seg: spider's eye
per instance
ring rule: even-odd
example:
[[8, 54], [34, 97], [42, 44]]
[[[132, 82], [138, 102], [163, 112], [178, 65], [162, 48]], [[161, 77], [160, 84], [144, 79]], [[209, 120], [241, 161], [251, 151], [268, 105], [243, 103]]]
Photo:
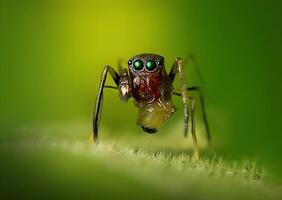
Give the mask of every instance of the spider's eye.
[[158, 67], [159, 66], [163, 66], [163, 62], [164, 61], [160, 60], [158, 61], [157, 62]]
[[132, 60], [129, 60], [128, 63], [128, 65], [131, 65], [132, 64]]
[[151, 60], [150, 60], [146, 62], [146, 68], [148, 71], [152, 71], [156, 69], [156, 65], [155, 61]]
[[137, 70], [141, 70], [143, 67], [143, 61], [141, 60], [136, 60], [133, 64], [134, 69]]

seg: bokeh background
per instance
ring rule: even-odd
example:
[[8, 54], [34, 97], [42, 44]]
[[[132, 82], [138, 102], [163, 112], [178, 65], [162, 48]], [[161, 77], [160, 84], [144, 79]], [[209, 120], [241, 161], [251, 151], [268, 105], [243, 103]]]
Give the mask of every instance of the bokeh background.
[[[1, 143], [5, 142], [6, 135], [12, 133], [17, 127], [30, 127], [40, 124], [47, 126], [52, 123], [71, 124], [83, 121], [86, 132], [81, 132], [82, 137], [86, 136], [91, 129], [90, 123], [100, 75], [105, 64], [110, 64], [116, 68], [118, 59], [126, 60], [133, 55], [145, 52], [163, 55], [166, 59], [166, 68], [169, 69], [175, 57], [185, 57], [192, 52], [197, 60], [203, 81], [203, 86], [206, 99], [206, 108], [212, 136], [212, 144], [215, 152], [227, 159], [254, 159], [268, 170], [269, 176], [281, 180], [282, 148], [281, 116], [282, 86], [281, 82], [282, 62], [281, 54], [282, 46], [282, 20], [281, 16], [282, 2], [277, 0], [261, 1], [188, 0], [160, 1], [135, 0], [114, 1], [76, 0], [66, 1], [62, 0], [50, 1], [16, 1], [0, 0], [0, 45], [0, 88], [1, 94], [0, 113]], [[122, 104], [116, 91], [106, 91], [101, 126], [106, 127], [112, 137], [117, 137], [115, 131], [136, 139], [143, 131], [135, 125], [137, 112], [132, 103]], [[180, 111], [160, 130], [160, 136], [168, 134], [171, 127], [178, 129], [180, 133], [172, 133], [182, 135], [182, 122], [181, 101], [175, 98], [175, 102]], [[200, 85], [198, 76], [192, 66], [187, 65], [186, 74], [188, 85]], [[180, 85], [177, 80], [176, 88]]]

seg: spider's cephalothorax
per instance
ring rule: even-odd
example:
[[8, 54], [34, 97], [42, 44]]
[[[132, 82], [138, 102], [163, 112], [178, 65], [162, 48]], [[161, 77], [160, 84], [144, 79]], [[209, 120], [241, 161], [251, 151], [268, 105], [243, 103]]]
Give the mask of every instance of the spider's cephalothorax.
[[[164, 59], [162, 56], [155, 54], [141, 54], [134, 56], [128, 60], [128, 68], [122, 68], [121, 65], [118, 73], [111, 67], [107, 65], [102, 72], [100, 84], [96, 101], [93, 119], [93, 133], [94, 139], [97, 143], [98, 135], [98, 128], [100, 119], [103, 94], [103, 88], [109, 88], [118, 89], [119, 91], [120, 98], [124, 103], [131, 97], [133, 97], [135, 105], [139, 110], [137, 121], [137, 125], [141, 126], [145, 133], [156, 133], [162, 122], [166, 121], [176, 109], [172, 101], [172, 95], [182, 96], [184, 108], [184, 136], [186, 137], [188, 133], [188, 122], [191, 116], [191, 131], [195, 150], [194, 154], [197, 160], [199, 156], [195, 127], [195, 102], [194, 98], [188, 95], [188, 91], [196, 91], [199, 93], [200, 101], [202, 107], [204, 124], [205, 124], [208, 141], [210, 141], [210, 137], [209, 132], [203, 99], [203, 96], [199, 87], [187, 87], [184, 75], [184, 69], [182, 59], [178, 58], [177, 57], [169, 73], [167, 73], [164, 64]], [[173, 91], [173, 83], [177, 72], [179, 75], [181, 85], [180, 92]], [[106, 79], [109, 72], [117, 87], [105, 85]], [[195, 63], [193, 55], [188, 58]], [[191, 101], [191, 110], [187, 108]]]

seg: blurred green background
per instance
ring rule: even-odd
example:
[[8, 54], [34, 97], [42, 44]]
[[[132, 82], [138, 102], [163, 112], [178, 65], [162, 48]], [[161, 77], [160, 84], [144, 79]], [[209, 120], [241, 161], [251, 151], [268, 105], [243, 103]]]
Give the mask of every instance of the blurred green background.
[[[81, 132], [82, 137], [86, 136], [91, 129], [90, 122], [100, 77], [104, 65], [109, 64], [116, 67], [118, 58], [127, 59], [133, 55], [141, 53], [156, 53], [164, 56], [167, 69], [169, 69], [175, 57], [185, 58], [189, 53], [193, 53], [201, 71], [206, 99], [206, 106], [215, 152], [229, 159], [254, 159], [267, 168], [273, 177], [281, 179], [282, 153], [281, 115], [282, 87], [281, 81], [282, 65], [281, 51], [282, 47], [282, 1], [275, 0], [261, 1], [188, 0], [160, 1], [145, 0], [105, 1], [78, 0], [66, 1], [15, 1], [1, 0], [0, 7], [0, 45], [0, 81], [1, 101], [0, 105], [1, 135], [9, 134], [17, 127], [30, 127], [34, 125], [82, 121], [86, 124], [85, 132]], [[132, 103], [122, 104], [116, 91], [106, 91], [102, 119], [102, 127], [107, 127], [113, 137], [117, 137], [113, 129], [134, 138], [143, 133], [135, 124], [137, 112]], [[181, 100], [174, 98], [179, 111], [160, 131], [160, 137], [169, 133], [169, 127], [176, 127], [180, 131], [172, 134], [182, 134], [182, 121]], [[192, 66], [187, 66], [186, 77], [189, 85], [199, 85], [199, 79]], [[1, 136], [3, 144], [5, 138]]]

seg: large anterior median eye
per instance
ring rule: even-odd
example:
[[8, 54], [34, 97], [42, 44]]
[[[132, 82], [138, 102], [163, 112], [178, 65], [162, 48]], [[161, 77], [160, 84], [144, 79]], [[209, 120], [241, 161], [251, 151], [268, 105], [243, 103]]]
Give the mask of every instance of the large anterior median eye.
[[136, 60], [135, 62], [134, 60], [133, 66], [135, 70], [141, 70], [143, 67], [143, 61], [141, 60]]
[[155, 61], [152, 60], [148, 60], [146, 63], [146, 69], [149, 71], [154, 71], [156, 68], [157, 67]]

